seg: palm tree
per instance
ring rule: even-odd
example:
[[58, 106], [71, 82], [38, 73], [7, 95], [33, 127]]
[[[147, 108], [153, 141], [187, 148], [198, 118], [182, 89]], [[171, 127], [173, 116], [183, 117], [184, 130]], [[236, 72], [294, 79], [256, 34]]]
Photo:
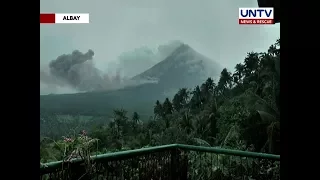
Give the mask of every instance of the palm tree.
[[172, 101], [173, 106], [175, 110], [179, 112], [181, 109], [187, 105], [189, 98], [189, 93], [187, 89], [188, 88], [183, 88], [179, 89], [179, 90], [177, 94], [176, 93]]
[[247, 56], [244, 61], [244, 68], [245, 76], [248, 77], [253, 73], [254, 73], [257, 68], [258, 68], [260, 60], [259, 55], [259, 53], [251, 52], [247, 54]]
[[136, 112], [134, 112], [133, 115], [132, 120], [134, 124], [138, 124], [138, 123], [140, 119], [140, 117], [138, 113]]
[[236, 65], [235, 68], [235, 72], [233, 74], [234, 82], [237, 84], [241, 83], [242, 77], [243, 79], [244, 69], [245, 69], [243, 64], [240, 63]]
[[116, 130], [117, 136], [119, 138], [120, 138], [122, 131], [121, 133], [122, 127], [126, 125], [128, 119], [126, 115], [127, 113], [128, 112], [123, 109], [117, 109], [113, 111], [114, 117], [114, 122]]
[[[244, 129], [244, 136], [250, 141], [258, 146], [257, 148], [261, 148], [262, 151], [265, 151], [268, 146], [268, 153], [279, 153], [280, 133], [280, 103], [279, 99], [280, 95], [280, 90], [279, 86], [280, 84], [279, 80], [280, 72], [280, 67], [279, 65], [280, 61], [279, 54], [273, 52], [277, 51], [279, 47], [272, 45], [269, 49], [269, 53], [261, 56], [261, 62], [260, 66], [264, 67], [257, 68], [260, 72], [257, 81], [260, 81], [261, 83], [260, 87], [264, 88], [266, 84], [271, 83], [272, 87], [272, 91], [270, 91], [269, 96], [271, 100], [269, 102], [258, 94], [254, 93], [251, 93], [251, 98], [255, 98], [259, 100], [260, 104], [261, 102], [265, 110], [258, 110], [252, 114], [247, 123], [243, 125]], [[268, 78], [263, 78], [267, 76]], [[256, 135], [260, 133], [260, 135]], [[272, 63], [269, 62], [272, 61]]]
[[224, 68], [221, 73], [220, 76], [220, 80], [219, 78], [218, 84], [216, 89], [219, 93], [219, 95], [225, 96], [225, 93], [228, 87], [231, 88], [232, 86], [232, 77], [230, 72], [225, 68]]
[[182, 127], [185, 131], [186, 129], [187, 134], [190, 134], [194, 129], [194, 127], [192, 121], [192, 115], [190, 114], [190, 110], [185, 111], [182, 115], [181, 120], [180, 118], [180, 123], [181, 129]]
[[159, 100], [157, 100], [155, 106], [154, 107], [154, 111], [155, 119], [159, 118], [157, 117], [162, 117], [163, 115], [163, 109], [161, 103], [160, 104]]

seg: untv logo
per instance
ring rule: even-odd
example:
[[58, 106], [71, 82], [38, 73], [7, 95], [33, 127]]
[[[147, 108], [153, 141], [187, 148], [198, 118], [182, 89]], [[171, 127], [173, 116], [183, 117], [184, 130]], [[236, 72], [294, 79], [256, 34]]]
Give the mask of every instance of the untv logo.
[[269, 24], [274, 24], [274, 9], [272, 8], [239, 8], [239, 24], [250, 24], [254, 25]]

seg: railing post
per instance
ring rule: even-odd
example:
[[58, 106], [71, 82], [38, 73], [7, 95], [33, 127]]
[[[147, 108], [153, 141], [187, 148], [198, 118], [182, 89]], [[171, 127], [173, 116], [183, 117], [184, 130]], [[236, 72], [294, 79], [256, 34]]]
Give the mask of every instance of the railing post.
[[71, 176], [70, 178], [74, 179], [78, 179], [82, 178], [83, 179], [86, 171], [85, 167], [81, 164], [80, 163], [76, 163], [74, 164], [70, 163], [69, 166], [69, 171]]
[[188, 179], [188, 152], [184, 151], [183, 150], [180, 154], [180, 168], [181, 166], [180, 173], [181, 179]]
[[171, 175], [171, 180], [176, 180], [178, 179], [177, 174], [177, 170], [179, 165], [178, 163], [178, 159], [179, 157], [177, 152], [177, 148], [175, 146], [171, 151], [171, 170], [170, 177]]

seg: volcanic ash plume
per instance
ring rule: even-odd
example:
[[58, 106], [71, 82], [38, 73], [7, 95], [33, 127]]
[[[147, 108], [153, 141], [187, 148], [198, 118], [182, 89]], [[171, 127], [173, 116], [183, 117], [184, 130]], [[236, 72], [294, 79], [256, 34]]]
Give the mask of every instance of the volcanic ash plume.
[[76, 50], [69, 54], [65, 54], [60, 56], [53, 60], [49, 64], [49, 72], [41, 71], [40, 69], [40, 84], [44, 87], [55, 87], [50, 89], [56, 91], [50, 93], [56, 93], [58, 87], [63, 88], [71, 88], [77, 91], [89, 91], [102, 90], [117, 89], [121, 84], [121, 80], [119, 72], [117, 73], [115, 77], [103, 73], [98, 69], [94, 67], [92, 60], [93, 60], [94, 52], [91, 50], [85, 53]]
[[56, 77], [66, 81], [69, 84], [75, 87], [78, 87], [85, 75], [80, 71], [84, 71], [81, 69], [85, 69], [88, 70], [92, 69], [91, 64], [85, 62], [92, 60], [94, 53], [91, 49], [86, 53], [84, 54], [77, 50], [76, 50], [69, 54], [65, 54], [60, 56], [56, 59], [51, 61], [49, 65], [50, 70], [50, 74]]

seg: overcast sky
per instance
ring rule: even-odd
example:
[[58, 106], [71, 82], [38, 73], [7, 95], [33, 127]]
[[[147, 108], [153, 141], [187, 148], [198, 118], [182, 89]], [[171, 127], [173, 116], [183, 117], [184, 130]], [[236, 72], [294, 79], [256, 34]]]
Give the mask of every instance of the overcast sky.
[[40, 25], [41, 65], [48, 63], [51, 60], [64, 53], [71, 53], [72, 50], [77, 49], [85, 52], [89, 49], [95, 50], [95, 61], [98, 68], [102, 70], [106, 69], [108, 62], [115, 61], [122, 52], [128, 51], [143, 46], [147, 46], [154, 47], [172, 40], [180, 40], [188, 44], [199, 52], [215, 60], [224, 66], [233, 69], [234, 65], [243, 60], [247, 52], [252, 51], [265, 51], [280, 35], [280, 25], [251, 26], [238, 25], [238, 7], [257, 7], [257, 0], [53, 0], [40, 0], [40, 12], [67, 13], [90, 13], [90, 24], [64, 24]]

